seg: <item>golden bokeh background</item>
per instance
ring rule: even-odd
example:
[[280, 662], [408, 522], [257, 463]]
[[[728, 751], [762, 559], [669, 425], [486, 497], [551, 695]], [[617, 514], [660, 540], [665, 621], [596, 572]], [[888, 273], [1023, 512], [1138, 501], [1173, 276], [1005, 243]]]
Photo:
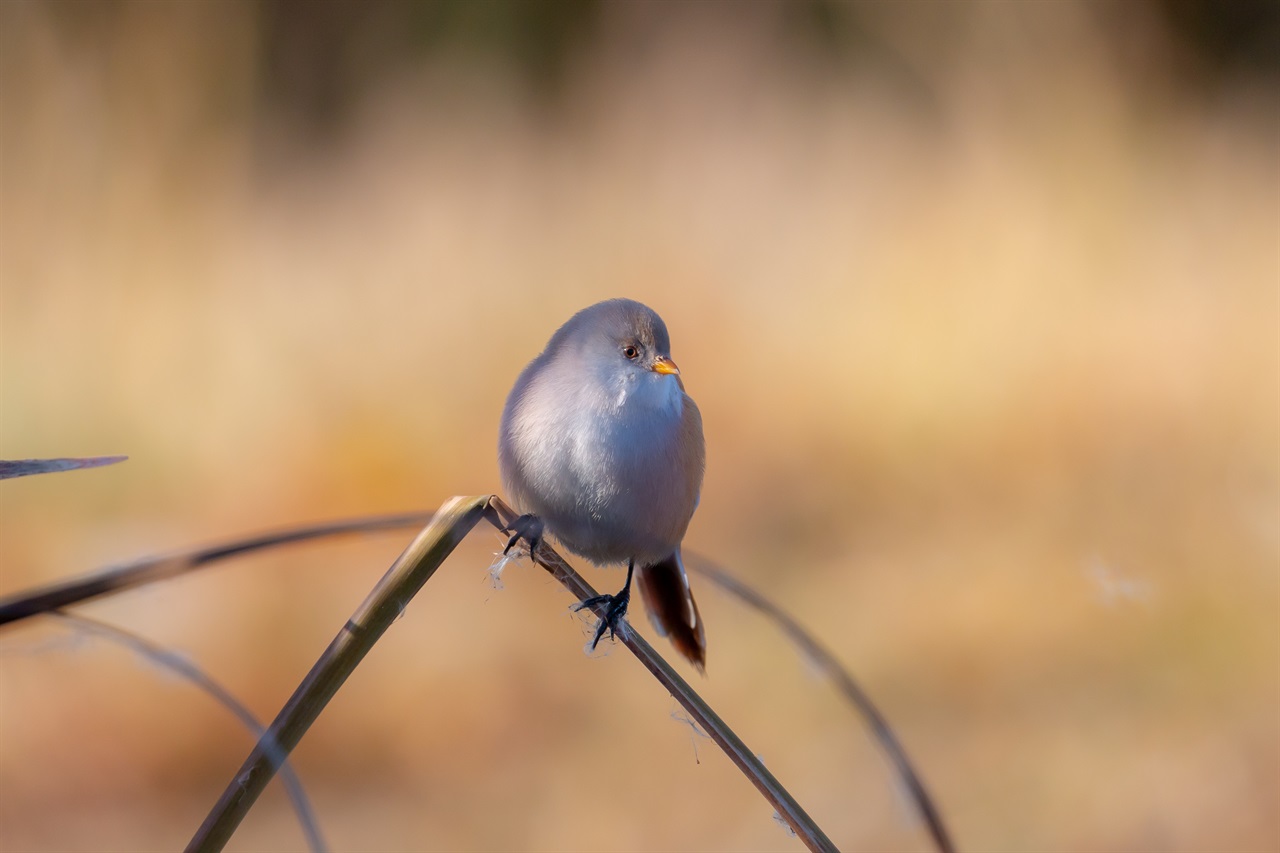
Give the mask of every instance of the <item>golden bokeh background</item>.
[[[451, 495], [494, 492], [497, 417], [514, 376], [570, 313], [604, 297], [634, 296], [660, 312], [706, 426], [710, 467], [687, 547], [716, 557], [802, 619], [849, 665], [898, 730], [964, 850], [1275, 850], [1280, 847], [1280, 164], [1274, 8], [1265, 4], [1149, 3], [772, 4], [43, 2], [0, 3], [0, 457], [130, 454], [125, 465], [0, 483], [0, 595], [138, 557], [304, 522], [437, 506]], [[588, 625], [543, 573], [512, 565], [496, 590], [487, 573], [499, 537], [484, 528], [461, 548], [355, 674], [294, 755], [327, 837], [336, 850], [795, 850], [752, 787], [621, 649], [584, 656]], [[37, 620], [0, 631], [0, 849], [163, 851], [184, 845], [248, 752], [252, 738], [207, 697], [118, 647]], [[413, 531], [274, 550], [82, 608], [198, 662], [269, 720]], [[708, 678], [693, 681], [844, 850], [923, 850], [928, 841], [864, 727], [768, 624], [703, 582], [695, 586], [710, 638]], [[232, 839], [235, 850], [300, 850], [303, 837], [276, 783]], [[595, 585], [613, 589], [622, 575], [591, 569]]]

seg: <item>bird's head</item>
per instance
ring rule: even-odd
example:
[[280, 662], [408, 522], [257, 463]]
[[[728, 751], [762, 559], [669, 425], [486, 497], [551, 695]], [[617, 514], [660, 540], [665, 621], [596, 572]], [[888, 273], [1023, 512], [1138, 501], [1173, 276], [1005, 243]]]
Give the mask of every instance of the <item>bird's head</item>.
[[639, 302], [625, 299], [614, 299], [591, 306], [579, 312], [558, 331], [551, 341], [552, 349], [574, 350], [587, 366], [589, 375], [624, 394], [645, 391], [647, 396], [662, 397], [679, 396], [683, 391], [679, 369], [670, 355], [670, 339], [665, 325], [656, 312]]

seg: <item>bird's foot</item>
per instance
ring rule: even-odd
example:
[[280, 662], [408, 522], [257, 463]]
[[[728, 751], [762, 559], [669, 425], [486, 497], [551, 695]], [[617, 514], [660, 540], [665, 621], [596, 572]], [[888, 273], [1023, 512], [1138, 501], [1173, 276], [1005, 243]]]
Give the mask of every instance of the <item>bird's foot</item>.
[[607, 630], [611, 638], [615, 638], [617, 629], [621, 620], [626, 615], [630, 599], [630, 583], [618, 593], [613, 595], [606, 594], [587, 599], [574, 606], [574, 611], [579, 611], [589, 608], [593, 609], [599, 605], [607, 605], [604, 615], [600, 619], [589, 648], [594, 651]]
[[502, 553], [506, 555], [521, 538], [525, 539], [529, 549], [529, 555], [532, 560], [537, 546], [541, 542], [543, 530], [543, 523], [538, 517], [532, 514], [524, 514], [514, 519], [503, 531], [512, 533]]

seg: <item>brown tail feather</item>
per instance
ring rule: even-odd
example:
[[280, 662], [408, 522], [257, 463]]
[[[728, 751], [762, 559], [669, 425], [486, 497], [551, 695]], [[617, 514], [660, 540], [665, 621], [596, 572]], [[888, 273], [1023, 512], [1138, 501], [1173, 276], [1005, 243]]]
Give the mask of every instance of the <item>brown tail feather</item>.
[[641, 568], [637, 572], [638, 583], [650, 620], [659, 634], [669, 638], [676, 649], [700, 670], [705, 671], [706, 642], [704, 628], [678, 550], [669, 557], [655, 564]]

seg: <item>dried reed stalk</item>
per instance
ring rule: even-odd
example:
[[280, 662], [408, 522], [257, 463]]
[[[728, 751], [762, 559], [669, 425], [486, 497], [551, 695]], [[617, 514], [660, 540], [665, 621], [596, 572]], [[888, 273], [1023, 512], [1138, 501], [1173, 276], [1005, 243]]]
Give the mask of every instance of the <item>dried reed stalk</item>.
[[[222, 560], [260, 549], [343, 534], [395, 529], [427, 523], [434, 517], [432, 513], [411, 513], [372, 517], [288, 529], [179, 554], [145, 559], [93, 573], [84, 577], [0, 599], [0, 625], [101, 596], [186, 573]], [[947, 853], [955, 849], [937, 808], [887, 722], [840, 662], [793, 618], [761, 594], [705, 558], [688, 551], [689, 567], [771, 619], [836, 685], [839, 690], [864, 718], [904, 781], [938, 850]], [[596, 593], [550, 548], [539, 549], [540, 564], [581, 600]], [[500, 529], [512, 518], [513, 511], [498, 499], [489, 500], [483, 516]], [[637, 656], [661, 680], [645, 653]], [[632, 639], [644, 641], [628, 630]], [[647, 652], [660, 659], [650, 647]]]
[[[276, 771], [272, 750], [288, 755], [354, 669], [458, 544], [482, 517], [503, 530], [516, 514], [496, 497], [452, 498], [397, 560], [321, 656], [234, 777], [187, 847], [187, 851], [221, 851]], [[625, 644], [755, 785], [806, 846], [812, 851], [836, 851], [834, 844], [728, 726], [714, 712], [648, 643], [631, 629], [619, 631], [619, 639]], [[581, 601], [594, 597], [597, 592], [548, 546], [541, 547], [535, 560]]]

